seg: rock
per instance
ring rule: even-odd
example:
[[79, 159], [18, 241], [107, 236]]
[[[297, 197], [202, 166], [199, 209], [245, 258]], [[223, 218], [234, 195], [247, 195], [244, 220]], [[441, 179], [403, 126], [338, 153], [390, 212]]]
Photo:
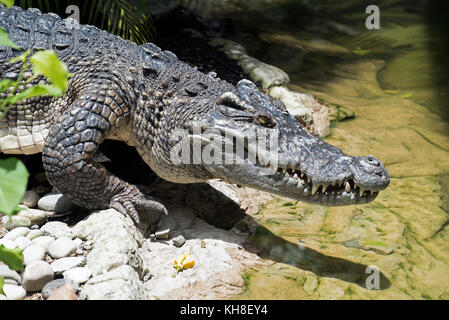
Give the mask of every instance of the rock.
[[334, 121], [342, 121], [347, 119], [351, 119], [355, 118], [355, 113], [351, 110], [345, 107], [339, 105], [331, 104], [328, 103], [327, 106], [329, 110], [329, 119], [331, 122]]
[[41, 231], [44, 235], [51, 236], [55, 238], [66, 237], [72, 239], [74, 236], [72, 229], [65, 223], [57, 221], [51, 221], [53, 222], [48, 222], [40, 228]]
[[29, 228], [32, 225], [31, 220], [25, 217], [15, 215], [11, 217], [7, 216], [2, 217], [1, 221], [4, 226], [7, 230], [12, 230], [21, 227], [25, 227]]
[[21, 287], [16, 285], [6, 284], [3, 287], [3, 291], [8, 300], [24, 300], [26, 296], [26, 291]]
[[73, 241], [77, 247], [82, 245], [82, 241], [83, 242], [80, 238], [77, 238], [73, 240]]
[[9, 231], [4, 237], [4, 239], [13, 240], [17, 239], [18, 237], [25, 236], [30, 232], [30, 229], [26, 227], [18, 227], [13, 230]]
[[[185, 207], [177, 206], [169, 206], [170, 215], [162, 217], [157, 225], [157, 229], [170, 228], [171, 232], [178, 234], [182, 233], [183, 237], [188, 239], [181, 248], [170, 246], [161, 241], [146, 240], [142, 247], [142, 260], [152, 262], [148, 267], [152, 274], [151, 278], [143, 277], [144, 281], [143, 286], [146, 299], [182, 299], [182, 295], [186, 299], [213, 299], [229, 297], [241, 292], [244, 284], [238, 262], [248, 253], [244, 250], [239, 249], [239, 245], [244, 242], [246, 238], [213, 226], [198, 218]], [[174, 278], [173, 258], [178, 257], [186, 253], [190, 250], [190, 256], [187, 260], [194, 260], [196, 265], [192, 268], [182, 271]], [[247, 265], [261, 260], [253, 255], [244, 260]]]
[[158, 239], [167, 239], [169, 238], [170, 230], [171, 229], [166, 229], [155, 233], [155, 238]]
[[31, 244], [34, 245], [38, 245], [42, 247], [48, 252], [48, 249], [50, 246], [55, 240], [55, 238], [50, 236], [41, 236], [32, 240]]
[[70, 238], [66, 237], [60, 237], [52, 243], [50, 245], [48, 249], [49, 254], [52, 258], [57, 259], [66, 257], [71, 255], [75, 253], [76, 249], [76, 245], [75, 244]]
[[30, 220], [32, 225], [36, 225], [40, 226], [44, 224], [47, 220], [48, 215], [45, 211], [36, 209], [32, 209], [26, 208], [28, 209], [23, 210], [18, 213], [18, 216], [24, 217], [29, 219]]
[[83, 267], [78, 267], [65, 271], [63, 274], [65, 280], [71, 281], [78, 284], [82, 284], [86, 282], [91, 278], [92, 274], [91, 270], [87, 268]]
[[26, 191], [21, 201], [21, 203], [29, 208], [32, 208], [36, 206], [40, 198], [40, 197], [35, 191], [29, 190], [31, 191]]
[[228, 40], [217, 38], [211, 41], [209, 44], [221, 50], [231, 59], [236, 60], [238, 65], [249, 75], [253, 81], [261, 84], [265, 88], [269, 88], [275, 86], [284, 86], [288, 84], [290, 80], [288, 75], [282, 70], [274, 66], [266, 64], [255, 58], [248, 56], [245, 48], [241, 45], [235, 42]]
[[43, 247], [36, 245], [29, 245], [23, 252], [23, 262], [25, 266], [26, 266], [35, 261], [43, 260], [45, 256], [46, 251]]
[[319, 101], [309, 94], [305, 94], [288, 89], [287, 87], [276, 86], [271, 88], [269, 92], [270, 96], [280, 99], [286, 107], [289, 113], [293, 116], [312, 133], [322, 137], [327, 136], [330, 132], [329, 112], [327, 107], [319, 102]]
[[58, 213], [64, 213], [68, 212], [72, 210], [77, 207], [72, 203], [72, 202], [61, 194], [53, 193], [49, 193], [41, 198], [38, 203], [38, 208], [42, 210], [55, 212]]
[[6, 265], [0, 265], [0, 277], [2, 277], [6, 280], [5, 281], [9, 279], [14, 281], [15, 283], [20, 285], [22, 282], [22, 280], [20, 276], [17, 272], [12, 270]]
[[23, 236], [16, 238], [15, 242], [20, 250], [24, 250], [26, 248], [31, 244], [31, 240], [28, 238]]
[[39, 230], [32, 230], [26, 235], [26, 239], [27, 238], [31, 240], [35, 240], [34, 239], [41, 236], [42, 234], [43, 233]]
[[39, 291], [49, 282], [53, 280], [54, 276], [53, 270], [47, 262], [41, 261], [35, 261], [26, 266], [23, 276], [23, 281], [22, 285], [24, 289], [28, 292], [35, 292]]
[[0, 239], [0, 245], [2, 245], [6, 248], [11, 250], [14, 249], [18, 248], [18, 246], [15, 242], [15, 241], [10, 240], [6, 239]]
[[43, 287], [42, 292], [42, 296], [44, 299], [48, 299], [53, 293], [56, 290], [61, 287], [65, 285], [68, 286], [74, 290], [75, 292], [79, 290], [79, 286], [76, 284], [68, 280], [64, 279], [56, 279], [54, 280], [49, 282]]
[[186, 240], [185, 239], [182, 235], [180, 235], [172, 239], [173, 245], [177, 247], [179, 247], [183, 246]]
[[313, 291], [317, 288], [318, 284], [318, 280], [316, 276], [312, 275], [308, 275], [307, 277], [306, 275], [306, 281], [304, 282], [303, 287], [304, 291], [309, 294], [309, 295], [313, 293]]
[[79, 267], [85, 263], [85, 257], [81, 256], [83, 257], [69, 257], [58, 259], [51, 263], [50, 265], [52, 268], [55, 274], [59, 275], [68, 270], [74, 268]]
[[144, 298], [137, 272], [133, 268], [128, 265], [122, 265], [104, 274], [98, 275], [90, 279], [84, 286], [80, 293], [80, 299], [87, 300], [140, 300]]
[[78, 298], [74, 291], [69, 286], [65, 285], [64, 285], [54, 291], [51, 295], [47, 300], [78, 300]]
[[345, 246], [351, 248], [351, 247], [356, 248], [360, 248], [360, 244], [358, 240], [349, 240], [344, 243]]
[[83, 246], [87, 249], [91, 242], [88, 241], [93, 241], [94, 245], [92, 249], [86, 257], [86, 266], [91, 270], [93, 275], [102, 274], [104, 270], [108, 270], [123, 265], [139, 266], [141, 258], [139, 251], [140, 244], [144, 241], [143, 234], [137, 229], [135, 224], [129, 216], [124, 215], [113, 209], [108, 209], [94, 212], [86, 219], [80, 222], [73, 227], [74, 231], [83, 239], [89, 239]]
[[393, 249], [389, 248], [390, 247], [371, 245], [366, 245], [362, 244], [361, 248], [364, 250], [368, 251], [372, 251], [378, 254], [385, 255], [390, 255], [392, 252], [393, 254]]

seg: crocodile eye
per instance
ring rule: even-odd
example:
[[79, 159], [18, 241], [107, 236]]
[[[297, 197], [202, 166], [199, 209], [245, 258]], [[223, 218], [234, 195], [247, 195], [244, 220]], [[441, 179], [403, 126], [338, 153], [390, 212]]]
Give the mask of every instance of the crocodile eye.
[[267, 116], [263, 115], [258, 115], [256, 118], [257, 122], [261, 125], [265, 127], [273, 127], [275, 124], [271, 118]]

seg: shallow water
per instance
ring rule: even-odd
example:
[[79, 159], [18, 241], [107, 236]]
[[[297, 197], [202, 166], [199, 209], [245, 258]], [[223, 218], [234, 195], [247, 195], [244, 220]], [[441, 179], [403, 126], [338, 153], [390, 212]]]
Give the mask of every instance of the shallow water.
[[[326, 104], [345, 107], [355, 113], [355, 118], [333, 124], [331, 134], [325, 140], [352, 155], [372, 154], [384, 162], [392, 177], [390, 186], [373, 202], [367, 205], [332, 208], [304, 204], [286, 199], [278, 199], [263, 206], [254, 218], [262, 225], [251, 239], [254, 243], [268, 251], [269, 266], [246, 270], [246, 291], [236, 298], [261, 299], [449, 299], [449, 183], [448, 62], [441, 50], [447, 46], [439, 21], [443, 8], [427, 8], [420, 2], [385, 1], [378, 3], [381, 15], [381, 30], [365, 29], [365, 6], [358, 1], [347, 1], [343, 3], [323, 2], [319, 5], [303, 1], [246, 1], [233, 0], [205, 7], [199, 1], [195, 7], [207, 17], [230, 19], [229, 27], [218, 30], [218, 35], [244, 44], [250, 54], [267, 63], [277, 65], [291, 76], [291, 89], [312, 94]], [[367, 266], [375, 266], [380, 272], [379, 290], [367, 290], [367, 283], [376, 284], [369, 276], [375, 273]]]

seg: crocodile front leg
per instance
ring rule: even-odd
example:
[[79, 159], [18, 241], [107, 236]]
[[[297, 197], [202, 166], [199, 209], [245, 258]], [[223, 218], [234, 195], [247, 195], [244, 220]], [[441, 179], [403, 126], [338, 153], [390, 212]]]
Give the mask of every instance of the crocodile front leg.
[[150, 209], [168, 214], [166, 208], [160, 203], [143, 195], [136, 186], [130, 184], [111, 174], [100, 164], [91, 159], [102, 142], [108, 134], [128, 120], [129, 111], [122, 99], [112, 89], [108, 91], [93, 87], [86, 93], [79, 96], [78, 100], [73, 103], [50, 128], [43, 152], [43, 163], [49, 182], [60, 192], [70, 199], [76, 204], [87, 209], [100, 209], [113, 208], [124, 214], [129, 214], [138, 224], [140, 220], [138, 211]]

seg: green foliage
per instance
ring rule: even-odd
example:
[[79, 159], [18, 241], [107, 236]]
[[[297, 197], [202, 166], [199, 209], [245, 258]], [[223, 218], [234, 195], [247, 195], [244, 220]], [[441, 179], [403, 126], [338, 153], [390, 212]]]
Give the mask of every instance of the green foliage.
[[[16, 82], [10, 79], [4, 79], [0, 81], [0, 94], [11, 88], [8, 95], [5, 99], [0, 99], [0, 120], [7, 112], [7, 107], [28, 99], [39, 96], [50, 96], [59, 97], [68, 89], [68, 79], [70, 75], [66, 65], [59, 60], [55, 52], [51, 50], [45, 50], [39, 51], [30, 56], [30, 51], [28, 50], [23, 53], [11, 59], [8, 63], [22, 63], [22, 69]], [[27, 80], [25, 84], [29, 83], [39, 76], [44, 76], [50, 81], [51, 85], [35, 85], [19, 93], [15, 93], [22, 80], [24, 72], [30, 68], [33, 70], [33, 76]], [[0, 27], [0, 46], [5, 46], [18, 48], [10, 39], [5, 30]]]
[[18, 46], [13, 43], [10, 39], [7, 33], [4, 29], [0, 28], [0, 45], [3, 46], [7, 46], [16, 49], [18, 49]]
[[30, 60], [33, 65], [33, 73], [36, 75], [42, 75], [49, 79], [52, 84], [61, 91], [61, 93], [66, 91], [68, 87], [68, 81], [69, 73], [67, 67], [64, 63], [59, 60], [55, 52], [51, 50], [44, 50], [38, 52], [31, 56]]
[[13, 6], [15, 1], [13, 0], [0, 0], [0, 3], [3, 3], [6, 7], [10, 8], [9, 7]]
[[363, 243], [363, 245], [370, 246], [387, 247], [387, 244], [383, 243], [385, 242], [377, 241], [367, 241]]
[[21, 250], [19, 249], [8, 249], [2, 245], [0, 245], [0, 260], [4, 262], [11, 270], [22, 271], [23, 269], [23, 265], [22, 263], [23, 259], [23, 255]]
[[29, 174], [24, 164], [16, 158], [11, 157], [6, 159], [0, 160], [0, 211], [11, 216], [15, 211], [15, 210], [20, 203], [21, 199], [25, 193]]
[[154, 31], [151, 12], [148, 4], [146, 0], [99, 0], [95, 1], [75, 0], [20, 0], [16, 3], [21, 7], [25, 9], [32, 7], [37, 8], [44, 12], [53, 12], [64, 18], [69, 16], [66, 12], [66, 8], [71, 5], [76, 5], [80, 10], [80, 23], [85, 24], [94, 25], [113, 34], [140, 44], [151, 42]]

